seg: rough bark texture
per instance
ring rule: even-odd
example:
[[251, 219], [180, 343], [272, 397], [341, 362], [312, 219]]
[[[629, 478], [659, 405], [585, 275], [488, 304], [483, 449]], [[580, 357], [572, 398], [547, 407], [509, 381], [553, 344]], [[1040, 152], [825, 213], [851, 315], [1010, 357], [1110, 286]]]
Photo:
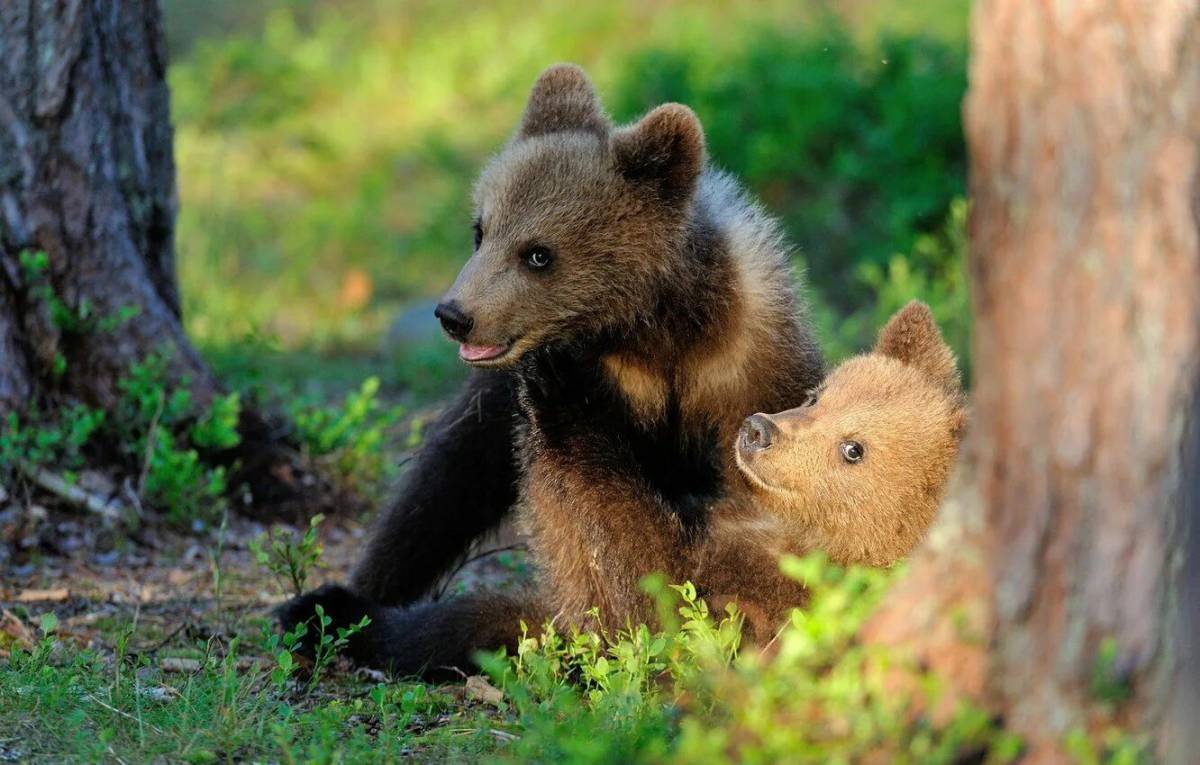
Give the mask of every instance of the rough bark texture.
[[[175, 380], [188, 379], [194, 400], [203, 406], [220, 387], [184, 333], [175, 273], [173, 232], [177, 206], [162, 16], [157, 0], [0, 0], [0, 412], [37, 402], [46, 392], [65, 393], [106, 409], [115, 402], [118, 382], [130, 365], [150, 353], [165, 351]], [[280, 429], [251, 412], [242, 418], [243, 446], [237, 457], [245, 469], [234, 479], [247, 478], [257, 489], [258, 506], [315, 505], [329, 492], [313, 486], [290, 450], [280, 448]], [[73, 311], [101, 317], [136, 308], [136, 316], [103, 332], [65, 331], [55, 323], [18, 262], [21, 251], [43, 251], [49, 256], [48, 278], [56, 295]], [[61, 378], [52, 372], [59, 354], [68, 364]]]
[[[1186, 677], [1194, 677], [1198, 587], [1185, 578], [1196, 573], [1199, 452], [1195, 402], [1200, 344], [1200, 5], [1190, 0], [1116, 0], [1068, 3], [984, 0], [975, 5], [965, 126], [971, 161], [971, 274], [974, 302], [974, 403], [965, 484], [887, 606], [868, 627], [868, 639], [913, 644], [921, 658], [998, 711], [1031, 748], [1027, 762], [1067, 762], [1061, 747], [1068, 730], [1097, 730], [1111, 721], [1149, 735], [1161, 759], [1195, 762], [1198, 711]], [[1129, 689], [1129, 699], [1100, 705], [1092, 684], [1096, 673]], [[1105, 640], [1116, 641], [1115, 661], [1098, 661]]]
[[1200, 249], [1195, 202], [1200, 180], [1200, 6], [1190, 0], [1053, 3], [988, 0], [977, 4], [965, 125], [971, 160], [971, 272], [975, 303], [975, 431], [979, 488], [994, 549], [989, 559], [996, 611], [990, 688], [1000, 696], [1009, 726], [1026, 736], [1036, 751], [1050, 752], [1068, 729], [1087, 725], [1093, 674], [1103, 639], [1116, 641], [1115, 673], [1135, 694], [1123, 710], [1129, 724], [1155, 731], [1177, 657], [1173, 656], [1171, 586], [1182, 552], [1175, 511], [1185, 471], [1180, 459], [1200, 350]]
[[13, 300], [11, 293], [0, 274], [0, 413], [21, 406], [31, 395], [31, 381], [24, 353], [19, 343], [14, 322], [16, 316], [10, 311]]
[[[117, 379], [130, 364], [160, 346], [170, 351], [177, 374], [189, 374], [202, 400], [215, 390], [215, 381], [184, 335], [175, 280], [173, 235], [176, 200], [163, 33], [158, 4], [152, 0], [130, 2], [10, 0], [0, 5], [0, 254], [11, 286], [0, 314], [0, 330], [8, 323], [25, 342], [0, 345], [6, 365], [21, 364], [41, 378], [59, 351], [71, 362], [64, 381], [70, 392], [99, 405], [111, 404]], [[23, 249], [44, 250], [50, 258], [50, 277], [58, 295], [73, 309], [85, 305], [99, 315], [113, 315], [126, 306], [137, 307], [139, 316], [110, 332], [103, 344], [63, 335], [50, 322], [46, 312], [22, 310], [22, 277], [15, 258]], [[28, 381], [22, 388], [30, 393], [37, 385]], [[14, 380], [1, 390], [18, 390]]]

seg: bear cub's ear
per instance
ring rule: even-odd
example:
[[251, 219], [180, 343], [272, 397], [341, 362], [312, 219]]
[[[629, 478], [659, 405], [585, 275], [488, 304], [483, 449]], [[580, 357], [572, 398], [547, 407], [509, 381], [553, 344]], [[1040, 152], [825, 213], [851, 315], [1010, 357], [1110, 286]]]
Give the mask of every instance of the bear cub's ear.
[[959, 374], [953, 353], [943, 339], [932, 313], [926, 304], [914, 300], [894, 315], [881, 331], [874, 352], [897, 359], [922, 371], [948, 392], [954, 394], [961, 390]]
[[657, 191], [665, 202], [682, 202], [690, 198], [705, 161], [705, 143], [703, 130], [698, 119], [691, 109], [680, 104], [668, 103], [654, 109], [634, 125], [619, 129], [612, 138], [613, 155], [618, 171], [632, 181], [648, 184]]
[[587, 131], [602, 137], [606, 135], [611, 124], [605, 115], [590, 81], [581, 68], [570, 64], [557, 64], [548, 68], [540, 75], [531, 92], [517, 137], [525, 138], [565, 131]]

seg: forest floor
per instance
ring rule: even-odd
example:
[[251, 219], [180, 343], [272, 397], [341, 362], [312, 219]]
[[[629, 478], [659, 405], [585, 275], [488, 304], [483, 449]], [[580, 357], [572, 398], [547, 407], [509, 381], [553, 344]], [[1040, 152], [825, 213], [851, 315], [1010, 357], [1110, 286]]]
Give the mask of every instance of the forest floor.
[[[261, 524], [238, 518], [200, 537], [151, 526], [103, 551], [112, 532], [90, 518], [39, 508], [38, 538], [19, 540], [41, 551], [23, 564], [9, 566], [0, 582], [0, 661], [16, 656], [0, 677], [0, 761], [173, 761], [308, 760], [332, 755], [386, 759], [386, 755], [427, 755], [435, 760], [451, 749], [461, 755], [501, 744], [507, 735], [479, 722], [496, 711], [494, 688], [479, 676], [437, 686], [390, 684], [385, 699], [368, 700], [373, 688], [383, 688], [383, 673], [353, 667], [336, 657], [319, 669], [320, 683], [309, 683], [314, 667], [300, 667], [282, 683], [271, 678], [281, 659], [271, 613], [291, 589], [256, 559], [251, 543], [268, 532]], [[346, 579], [367, 534], [361, 522], [333, 518], [319, 526], [320, 560], [305, 587]], [[526, 571], [511, 538], [500, 538], [447, 580], [443, 593], [488, 582], [501, 585]], [[401, 718], [381, 727], [380, 714], [354, 709], [366, 700], [369, 710], [391, 708]]]
[[[149, 512], [132, 532], [30, 487], [10, 485], [0, 491], [0, 762], [390, 762], [402, 758], [422, 761], [607, 762], [786, 762], [1011, 763], [1020, 747], [986, 712], [967, 703], [935, 719], [922, 713], [940, 691], [931, 677], [900, 693], [890, 677], [898, 659], [859, 640], [858, 633], [898, 571], [842, 569], [813, 555], [784, 568], [810, 588], [811, 600], [765, 652], [740, 648], [737, 616], [709, 612], [686, 587], [649, 589], [677, 622], [658, 631], [639, 624], [599, 634], [545, 630], [534, 624], [515, 656], [488, 662], [484, 673], [437, 685], [390, 677], [340, 660], [333, 646], [315, 663], [294, 656], [270, 617], [274, 608], [295, 591], [346, 579], [369, 533], [361, 517], [331, 516], [316, 527], [313, 545], [304, 541], [304, 528], [264, 525], [230, 513], [222, 523], [171, 524], [168, 516]], [[357, 423], [351, 445], [374, 444], [354, 465], [403, 465], [448, 381], [431, 386], [425, 399], [384, 389], [380, 402], [354, 392], [365, 370], [322, 363], [320, 370], [338, 377], [304, 393], [330, 403], [328, 428]], [[437, 596], [529, 578], [530, 570], [516, 535], [505, 529], [445, 581]], [[261, 559], [273, 543], [312, 561], [302, 584]], [[393, 476], [383, 470], [370, 488], [377, 507]], [[82, 472], [71, 477], [82, 486], [100, 479]], [[255, 373], [274, 382], [288, 375]]]

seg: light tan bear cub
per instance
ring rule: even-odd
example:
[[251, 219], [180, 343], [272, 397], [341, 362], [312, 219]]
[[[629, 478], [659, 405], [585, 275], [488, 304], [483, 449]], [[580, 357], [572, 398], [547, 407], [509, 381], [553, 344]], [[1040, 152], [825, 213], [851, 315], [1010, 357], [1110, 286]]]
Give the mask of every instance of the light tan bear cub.
[[709, 543], [703, 551], [696, 579], [715, 600], [737, 600], [759, 637], [765, 621], [773, 627], [804, 599], [803, 588], [778, 574], [778, 555], [823, 550], [837, 563], [888, 566], [908, 556], [932, 523], [956, 457], [967, 411], [954, 356], [943, 339], [927, 306], [914, 301], [896, 314], [883, 329], [873, 351], [848, 360], [835, 369], [802, 407], [771, 415], [757, 413], [746, 420], [733, 449], [746, 489], [715, 514]]

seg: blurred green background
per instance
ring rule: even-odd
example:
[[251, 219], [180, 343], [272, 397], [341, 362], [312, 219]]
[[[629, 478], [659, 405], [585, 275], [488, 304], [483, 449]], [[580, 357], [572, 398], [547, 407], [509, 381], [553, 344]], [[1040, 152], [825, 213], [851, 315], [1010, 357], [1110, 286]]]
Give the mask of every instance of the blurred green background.
[[682, 101], [695, 109], [705, 125], [713, 163], [735, 173], [782, 220], [794, 243], [820, 337], [832, 360], [864, 348], [890, 313], [913, 296], [928, 301], [966, 365], [968, 306], [963, 276], [965, 164], [959, 105], [965, 88], [967, 0], [807, 2], [668, 2], [653, 0], [575, 3], [341, 0], [245, 3], [238, 0], [166, 0], [181, 210], [178, 233], [179, 264], [188, 329], [219, 370], [237, 381], [303, 386], [353, 384], [367, 374], [381, 374], [387, 388], [440, 396], [462, 373], [452, 346], [434, 334], [428, 301], [448, 285], [471, 249], [469, 190], [479, 167], [511, 134], [537, 72], [554, 61], [575, 61], [589, 70], [614, 118], [629, 121], [660, 101]]

